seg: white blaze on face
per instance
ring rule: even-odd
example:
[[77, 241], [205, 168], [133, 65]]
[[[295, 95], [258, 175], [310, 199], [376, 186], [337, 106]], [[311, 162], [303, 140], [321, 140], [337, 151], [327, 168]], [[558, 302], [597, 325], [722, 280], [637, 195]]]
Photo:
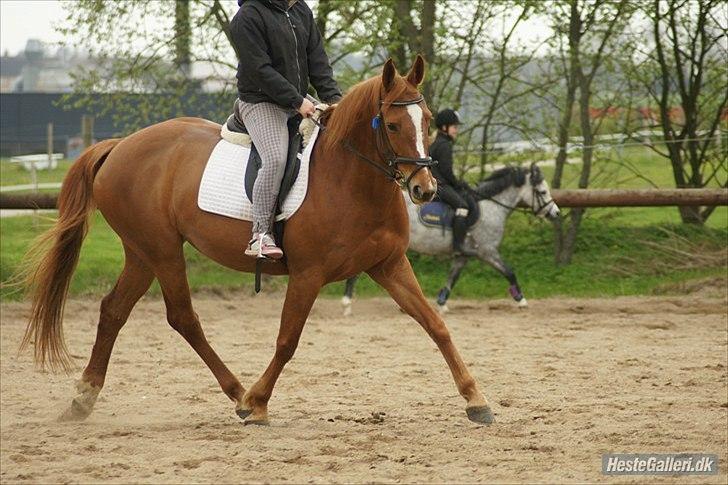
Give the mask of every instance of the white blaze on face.
[[423, 117], [423, 112], [421, 107], [418, 104], [406, 105], [408, 113], [411, 118], [415, 128], [415, 140], [417, 150], [420, 158], [426, 158], [424, 142]]

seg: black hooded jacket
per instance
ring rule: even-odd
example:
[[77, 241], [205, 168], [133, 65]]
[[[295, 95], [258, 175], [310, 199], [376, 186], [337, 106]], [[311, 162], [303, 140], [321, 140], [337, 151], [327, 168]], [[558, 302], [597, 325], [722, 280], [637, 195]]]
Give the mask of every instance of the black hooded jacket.
[[453, 139], [443, 132], [438, 130], [436, 138], [430, 146], [429, 153], [433, 160], [437, 160], [438, 164], [432, 167], [431, 171], [439, 184], [445, 184], [457, 188], [461, 188], [463, 184], [455, 177], [453, 169]]
[[248, 103], [271, 102], [286, 108], [298, 109], [302, 103], [310, 82], [314, 87], [321, 100], [328, 103], [336, 103], [342, 95], [334, 79], [329, 60], [324, 50], [322, 38], [315, 23], [312, 12], [304, 0], [297, 0], [290, 8], [288, 0], [239, 0], [240, 7], [230, 24], [231, 36], [239, 57], [237, 80], [239, 98]]

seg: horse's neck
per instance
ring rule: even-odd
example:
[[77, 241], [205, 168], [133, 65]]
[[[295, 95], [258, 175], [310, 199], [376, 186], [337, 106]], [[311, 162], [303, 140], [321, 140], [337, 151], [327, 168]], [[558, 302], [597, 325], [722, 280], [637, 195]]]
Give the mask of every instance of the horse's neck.
[[[322, 138], [314, 148], [311, 160], [311, 166], [312, 176], [317, 186], [323, 188], [334, 205], [339, 201], [356, 202], [361, 205], [362, 210], [368, 209], [383, 217], [387, 215], [382, 212], [390, 208], [392, 203], [399, 203], [398, 199], [400, 190], [396, 184], [386, 178], [384, 174], [357, 156], [350, 150], [342, 146], [335, 147], [331, 153], [324, 153], [325, 145]], [[373, 137], [369, 140], [358, 137], [350, 142], [360, 153], [376, 163], [382, 163], [376, 149], [376, 141]]]
[[494, 200], [502, 204], [514, 207], [518, 201], [520, 194], [520, 187], [516, 187], [515, 185], [510, 185], [496, 193], [486, 196], [481, 199], [485, 201], [489, 200], [493, 201]]
[[479, 203], [482, 214], [492, 214], [494, 219], [502, 220], [505, 221], [512, 212], [512, 208], [516, 207], [519, 201], [520, 193], [520, 188], [514, 186], [510, 186], [499, 193], [486, 199], [482, 199]]
[[482, 199], [479, 203], [480, 215], [479, 219], [472, 229], [471, 232], [478, 244], [484, 247], [499, 247], [504, 235], [507, 220], [513, 210], [508, 207], [515, 207], [518, 202], [519, 196], [519, 189], [513, 186], [504, 190], [495, 196], [488, 199]]

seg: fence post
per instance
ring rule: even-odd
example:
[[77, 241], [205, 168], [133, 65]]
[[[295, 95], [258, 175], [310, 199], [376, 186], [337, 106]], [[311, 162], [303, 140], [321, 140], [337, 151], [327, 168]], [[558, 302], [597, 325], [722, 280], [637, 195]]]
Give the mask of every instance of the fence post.
[[82, 137], [84, 145], [84, 149], [89, 147], [92, 143], [93, 137], [93, 133], [94, 117], [90, 115], [82, 115]]
[[54, 126], [52, 122], [47, 124], [47, 145], [48, 163], [50, 168], [52, 168], [53, 161], [54, 143]]

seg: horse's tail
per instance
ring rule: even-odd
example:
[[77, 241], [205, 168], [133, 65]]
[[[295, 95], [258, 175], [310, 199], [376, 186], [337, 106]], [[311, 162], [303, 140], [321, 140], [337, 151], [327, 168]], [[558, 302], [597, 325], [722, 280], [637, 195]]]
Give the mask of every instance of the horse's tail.
[[95, 175], [113, 148], [119, 143], [120, 139], [108, 139], [86, 149], [70, 168], [64, 179], [58, 200], [59, 216], [53, 227], [37, 239], [28, 252], [18, 275], [32, 302], [30, 317], [20, 348], [21, 352], [33, 341], [35, 362], [43, 369], [47, 365], [53, 370], [61, 369], [68, 371], [73, 367], [63, 338], [62, 325], [63, 312], [71, 278], [77, 264], [82, 244], [88, 229], [88, 220], [95, 208], [93, 197], [93, 183]]

